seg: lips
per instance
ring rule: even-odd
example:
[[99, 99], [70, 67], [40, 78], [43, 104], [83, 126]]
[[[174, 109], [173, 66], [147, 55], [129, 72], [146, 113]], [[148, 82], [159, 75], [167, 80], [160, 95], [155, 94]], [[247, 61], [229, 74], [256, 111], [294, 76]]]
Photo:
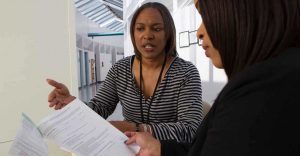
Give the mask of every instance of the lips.
[[146, 43], [142, 45], [144, 48], [149, 47], [153, 47], [155, 46], [151, 43]]
[[147, 44], [143, 44], [142, 46], [145, 51], [150, 52], [154, 50], [155, 47], [156, 46], [150, 43], [145, 43]]

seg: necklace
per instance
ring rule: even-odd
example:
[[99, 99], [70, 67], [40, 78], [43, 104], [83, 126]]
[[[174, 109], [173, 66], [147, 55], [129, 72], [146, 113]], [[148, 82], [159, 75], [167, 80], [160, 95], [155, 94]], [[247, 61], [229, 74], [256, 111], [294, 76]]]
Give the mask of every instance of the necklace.
[[157, 89], [159, 83], [160, 83], [162, 76], [163, 71], [166, 63], [166, 59], [167, 57], [165, 56], [164, 62], [163, 62], [161, 70], [157, 81], [156, 84], [155, 88], [151, 97], [151, 98], [147, 112], [147, 118], [146, 122], [145, 121], [143, 112], [142, 99], [142, 85], [143, 81], [142, 70], [142, 58], [140, 61], [140, 110], [143, 124], [144, 123], [150, 123], [149, 122], [149, 115], [151, 106]]

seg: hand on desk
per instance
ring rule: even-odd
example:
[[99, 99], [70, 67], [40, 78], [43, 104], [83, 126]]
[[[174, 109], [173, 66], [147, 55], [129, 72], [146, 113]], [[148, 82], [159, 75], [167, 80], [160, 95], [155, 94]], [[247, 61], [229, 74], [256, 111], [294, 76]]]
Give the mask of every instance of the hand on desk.
[[49, 107], [54, 107], [55, 111], [56, 110], [63, 108], [66, 105], [68, 104], [76, 98], [77, 97], [72, 96], [69, 91], [67, 87], [63, 84], [55, 81], [56, 80], [47, 79], [48, 84], [54, 87], [55, 87], [51, 93], [48, 96]]

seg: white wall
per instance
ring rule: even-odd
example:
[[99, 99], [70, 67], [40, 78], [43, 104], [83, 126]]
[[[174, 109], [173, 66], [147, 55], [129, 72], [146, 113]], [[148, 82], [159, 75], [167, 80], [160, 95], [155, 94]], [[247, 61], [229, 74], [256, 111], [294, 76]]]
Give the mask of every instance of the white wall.
[[[75, 14], [72, 0], [31, 0], [27, 1], [13, 0], [1, 0], [0, 5], [0, 17], [1, 21], [0, 30], [0, 69], [1, 73], [0, 80], [0, 103], [1, 107], [0, 112], [0, 142], [4, 142], [13, 139], [19, 126], [21, 117], [21, 112], [24, 112], [32, 118], [36, 124], [44, 117], [54, 111], [48, 108], [47, 96], [52, 89], [46, 82], [45, 78], [52, 78], [64, 83], [69, 87], [73, 95], [77, 96], [77, 82], [75, 38]], [[11, 143], [0, 143], [0, 156], [6, 156]], [[65, 155], [56, 147], [50, 146], [50, 155]]]

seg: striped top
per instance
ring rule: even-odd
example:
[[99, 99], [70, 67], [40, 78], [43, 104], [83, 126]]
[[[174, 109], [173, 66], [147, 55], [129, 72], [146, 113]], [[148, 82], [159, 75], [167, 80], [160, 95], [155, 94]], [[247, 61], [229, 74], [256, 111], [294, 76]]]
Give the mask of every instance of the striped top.
[[[165, 75], [160, 84], [159, 84], [149, 111], [149, 121], [147, 122], [151, 127], [153, 131], [153, 136], [160, 140], [175, 140], [179, 142], [191, 142], [195, 134], [196, 130], [203, 118], [202, 111], [202, 94], [200, 77], [197, 69], [193, 64], [178, 57], [176, 57], [170, 65]], [[102, 84], [94, 98], [87, 105], [104, 118], [106, 118], [113, 113], [119, 101], [120, 102], [125, 120], [140, 123], [142, 123], [140, 103], [140, 91], [136, 84], [133, 72], [132, 71], [132, 63], [135, 56], [131, 56], [123, 59], [116, 63], [110, 70], [103, 84]], [[143, 96], [142, 105], [144, 119], [147, 119], [149, 104], [152, 97], [145, 99]]]

